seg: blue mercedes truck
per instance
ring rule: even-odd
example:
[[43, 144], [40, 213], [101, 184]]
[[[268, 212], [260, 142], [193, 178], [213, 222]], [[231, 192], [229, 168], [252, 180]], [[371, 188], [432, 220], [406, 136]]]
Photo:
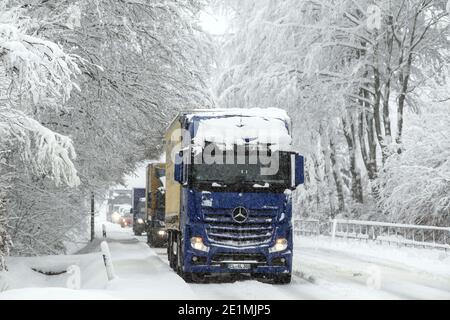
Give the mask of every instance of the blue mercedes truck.
[[132, 188], [132, 204], [131, 213], [133, 217], [133, 231], [135, 235], [141, 236], [143, 232], [145, 232], [145, 188]]
[[291, 122], [285, 111], [276, 108], [256, 109], [219, 109], [186, 111], [179, 114], [169, 127], [165, 137], [166, 165], [166, 224], [168, 228], [168, 258], [170, 266], [187, 282], [206, 282], [214, 276], [240, 274], [246, 274], [259, 279], [264, 279], [277, 284], [286, 284], [291, 282], [293, 249], [292, 212], [292, 193], [304, 180], [304, 158], [292, 149], [292, 133]]

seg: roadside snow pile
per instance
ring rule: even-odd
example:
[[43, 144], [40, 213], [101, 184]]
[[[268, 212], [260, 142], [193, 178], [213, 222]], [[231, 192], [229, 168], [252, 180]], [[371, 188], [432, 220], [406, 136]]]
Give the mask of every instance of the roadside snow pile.
[[72, 266], [76, 266], [80, 269], [81, 285], [81, 289], [105, 289], [107, 280], [102, 258], [101, 253], [91, 253], [89, 254], [63, 256], [65, 255], [34, 257], [11, 257], [7, 259], [8, 271], [0, 274], [0, 280], [3, 284], [3, 288], [8, 290], [34, 287], [41, 288], [68, 288], [68, 281], [70, 281], [71, 274], [67, 272], [68, 268]]
[[193, 141], [196, 146], [204, 147], [206, 142], [213, 143], [224, 149], [231, 149], [234, 145], [253, 144], [272, 144], [272, 151], [280, 150], [285, 151], [290, 151], [292, 140], [288, 126], [291, 122], [285, 111], [276, 108], [262, 109], [257, 108], [255, 109], [234, 109], [205, 112], [193, 113], [194, 117], [199, 119]]
[[[99, 251], [99, 241], [95, 241], [79, 252], [92, 252], [84, 254], [61, 256], [23, 257], [11, 257], [6, 261], [10, 271], [0, 273], [0, 300], [11, 299], [149, 299], [195, 299], [196, 296], [187, 284], [162, 261], [159, 256], [146, 245], [133, 237], [131, 229], [122, 229], [117, 225], [106, 223], [108, 235], [108, 242], [116, 275], [114, 280], [108, 282], [102, 255]], [[72, 289], [70, 281], [72, 274], [65, 271], [72, 265], [79, 267], [80, 283], [80, 290]]]
[[360, 241], [336, 239], [333, 243], [330, 238], [322, 237], [296, 237], [293, 270], [294, 274], [333, 294], [338, 294], [340, 299], [450, 299], [450, 253], [440, 250], [436, 250], [400, 247], [367, 243]]
[[[296, 251], [301, 255], [304, 250], [333, 252], [336, 255], [352, 257], [356, 260], [364, 261], [368, 263], [396, 266], [397, 268], [401, 268], [434, 276], [441, 276], [448, 279], [448, 288], [450, 292], [450, 252], [442, 250], [438, 250], [415, 248], [383, 244], [379, 244], [354, 240], [336, 239], [333, 243], [329, 237], [301, 237], [296, 237], [295, 245]], [[346, 259], [342, 259], [342, 265], [351, 268], [353, 267], [350, 260]]]

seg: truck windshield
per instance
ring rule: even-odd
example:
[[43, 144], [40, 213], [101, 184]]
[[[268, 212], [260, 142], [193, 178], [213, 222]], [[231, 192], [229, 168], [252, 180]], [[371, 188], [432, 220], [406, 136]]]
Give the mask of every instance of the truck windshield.
[[290, 165], [290, 152], [278, 152], [275, 156], [270, 157], [270, 162], [257, 160], [255, 164], [249, 164], [249, 158], [248, 153], [245, 157], [245, 164], [237, 164], [235, 160], [233, 164], [228, 164], [223, 160], [223, 164], [213, 163], [215, 164], [195, 163], [192, 166], [192, 176], [194, 183], [209, 184], [214, 188], [243, 188], [260, 189], [264, 192], [264, 189], [283, 188], [288, 188], [290, 185], [290, 178], [291, 174]]

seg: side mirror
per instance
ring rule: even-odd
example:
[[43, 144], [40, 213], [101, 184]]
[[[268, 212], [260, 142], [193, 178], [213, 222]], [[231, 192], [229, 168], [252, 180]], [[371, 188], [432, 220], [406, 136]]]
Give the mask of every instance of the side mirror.
[[291, 158], [291, 165], [292, 183], [292, 187], [295, 188], [304, 183], [304, 157], [301, 155], [297, 154], [293, 154]]
[[181, 184], [182, 182], [183, 184], [183, 169], [182, 154], [181, 156], [178, 152], [175, 156], [174, 173], [174, 180]]

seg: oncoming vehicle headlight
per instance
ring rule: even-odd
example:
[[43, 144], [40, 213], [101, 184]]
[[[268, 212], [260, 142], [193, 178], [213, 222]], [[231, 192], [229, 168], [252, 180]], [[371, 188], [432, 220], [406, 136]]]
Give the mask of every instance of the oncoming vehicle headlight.
[[164, 236], [166, 235], [166, 231], [164, 230], [159, 230], [157, 233], [159, 234], [157, 235]]
[[119, 223], [121, 218], [120, 214], [116, 212], [113, 212], [111, 216], [111, 219], [113, 223]]
[[209, 247], [205, 246], [201, 237], [193, 237], [190, 239], [192, 248], [197, 250], [207, 252], [209, 251]]
[[144, 223], [144, 220], [140, 218], [138, 220], [137, 218], [137, 223], [142, 224]]
[[280, 238], [275, 241], [275, 245], [273, 247], [269, 248], [269, 251], [270, 253], [283, 251], [287, 249], [288, 245], [288, 243], [287, 239], [283, 238]]

